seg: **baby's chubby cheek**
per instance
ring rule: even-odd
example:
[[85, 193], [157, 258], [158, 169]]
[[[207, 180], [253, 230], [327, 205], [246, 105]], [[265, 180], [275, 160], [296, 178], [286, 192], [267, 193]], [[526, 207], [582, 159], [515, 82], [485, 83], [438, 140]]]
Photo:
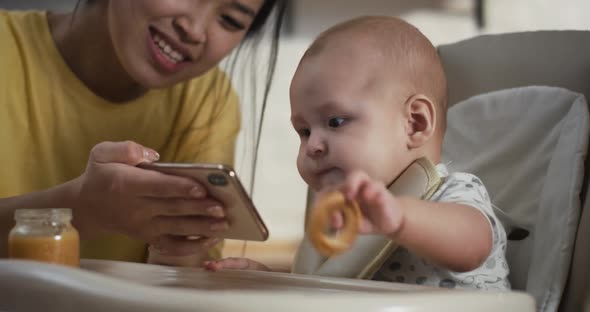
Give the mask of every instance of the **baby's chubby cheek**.
[[394, 167], [388, 166], [390, 167], [383, 166], [380, 170], [378, 169], [368, 172], [369, 176], [374, 180], [382, 183], [387, 186], [394, 182], [401, 174], [405, 169], [405, 167]]
[[299, 174], [306, 184], [311, 187], [315, 189], [317, 183], [313, 182], [312, 176], [310, 172], [306, 166], [302, 165], [302, 163], [299, 159], [297, 162], [297, 169]]

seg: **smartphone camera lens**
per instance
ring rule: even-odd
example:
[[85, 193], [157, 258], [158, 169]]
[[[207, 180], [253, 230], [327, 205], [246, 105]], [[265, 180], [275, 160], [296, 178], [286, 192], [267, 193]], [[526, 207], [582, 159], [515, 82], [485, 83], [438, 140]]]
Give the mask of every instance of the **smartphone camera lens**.
[[208, 180], [212, 185], [219, 186], [223, 186], [227, 185], [227, 180], [223, 175], [217, 174], [211, 174], [208, 176]]

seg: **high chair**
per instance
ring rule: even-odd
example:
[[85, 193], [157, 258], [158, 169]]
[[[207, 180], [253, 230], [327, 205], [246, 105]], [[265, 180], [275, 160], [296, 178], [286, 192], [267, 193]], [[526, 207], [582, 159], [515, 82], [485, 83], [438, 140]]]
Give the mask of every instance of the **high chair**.
[[[579, 95], [590, 99], [590, 31], [541, 31], [533, 32], [482, 36], [454, 44], [438, 47], [449, 80], [450, 105], [467, 100], [456, 107], [450, 107], [447, 134], [443, 148], [443, 161], [450, 161], [450, 168], [476, 173], [486, 185], [509, 236], [507, 256], [511, 271], [510, 277], [513, 288], [528, 291], [536, 297], [539, 311], [573, 311], [590, 310], [590, 277], [588, 270], [590, 263], [590, 218], [587, 157], [588, 153], [588, 111], [579, 105], [565, 106], [566, 110], [539, 106], [556, 102], [580, 101]], [[557, 94], [548, 101], [534, 96], [538, 90], [523, 91], [517, 96], [522, 101], [532, 100], [539, 103], [527, 103], [518, 108], [519, 103], [489, 103], [489, 99], [468, 98], [479, 94], [530, 85], [556, 86], [578, 92], [578, 96], [557, 90]], [[494, 118], [512, 118], [500, 110], [520, 112], [524, 115], [513, 118], [514, 126], [506, 123], [494, 128], [478, 131], [479, 127], [493, 126]], [[487, 106], [482, 108], [468, 107], [477, 103]], [[507, 96], [499, 101], [511, 102]]]
[[[486, 35], [438, 47], [448, 79], [449, 99], [448, 127], [443, 148], [443, 160], [453, 170], [470, 172], [479, 176], [486, 185], [508, 235], [507, 258], [511, 271], [510, 278], [513, 289], [528, 292], [536, 298], [538, 311], [579, 311], [584, 307], [590, 312], [590, 277], [588, 271], [590, 260], [590, 209], [587, 201], [589, 170], [586, 165], [589, 125], [587, 104], [584, 98], [590, 97], [590, 31], [540, 31], [495, 35]], [[505, 115], [512, 110], [522, 113], [511, 120], [519, 126], [510, 128], [497, 122], [511, 117]], [[563, 88], [531, 87], [521, 90], [507, 90], [526, 86], [547, 86]], [[549, 107], [539, 106], [552, 101], [561, 102]], [[308, 210], [314, 194], [308, 192]], [[497, 138], [501, 133], [513, 129], [502, 138]], [[559, 136], [550, 131], [561, 131]], [[545, 190], [546, 196], [537, 195]], [[549, 99], [542, 97], [553, 94]], [[480, 131], [475, 130], [490, 126]]]

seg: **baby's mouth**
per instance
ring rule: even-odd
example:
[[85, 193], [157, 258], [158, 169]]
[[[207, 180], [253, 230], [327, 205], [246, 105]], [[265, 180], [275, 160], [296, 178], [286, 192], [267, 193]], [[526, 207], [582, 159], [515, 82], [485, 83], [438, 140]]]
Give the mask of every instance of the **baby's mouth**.
[[316, 173], [321, 189], [332, 188], [343, 182], [345, 178], [344, 172], [338, 168], [334, 167], [323, 170]]

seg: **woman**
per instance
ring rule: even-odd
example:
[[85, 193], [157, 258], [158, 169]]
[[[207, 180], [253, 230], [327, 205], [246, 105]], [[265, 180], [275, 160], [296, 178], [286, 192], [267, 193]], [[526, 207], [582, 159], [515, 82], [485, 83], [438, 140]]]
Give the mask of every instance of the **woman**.
[[[244, 42], [261, 35], [264, 26], [276, 10], [269, 74], [272, 78], [279, 30], [284, 4], [282, 0], [87, 0], [70, 14], [0, 11], [0, 56], [0, 135], [2, 172], [0, 182], [0, 235], [6, 236], [13, 223], [14, 210], [20, 208], [67, 207], [73, 208], [75, 225], [82, 235], [82, 257], [138, 261], [145, 261], [146, 243], [174, 255], [201, 253], [205, 255], [217, 242], [213, 239], [187, 240], [187, 236], [213, 229], [222, 231], [227, 227], [222, 204], [207, 196], [205, 188], [192, 180], [139, 169], [135, 165], [152, 161], [233, 163], [235, 141], [240, 125], [238, 99], [227, 76], [218, 67], [219, 62]], [[6, 240], [0, 239], [0, 253], [6, 253]]]

